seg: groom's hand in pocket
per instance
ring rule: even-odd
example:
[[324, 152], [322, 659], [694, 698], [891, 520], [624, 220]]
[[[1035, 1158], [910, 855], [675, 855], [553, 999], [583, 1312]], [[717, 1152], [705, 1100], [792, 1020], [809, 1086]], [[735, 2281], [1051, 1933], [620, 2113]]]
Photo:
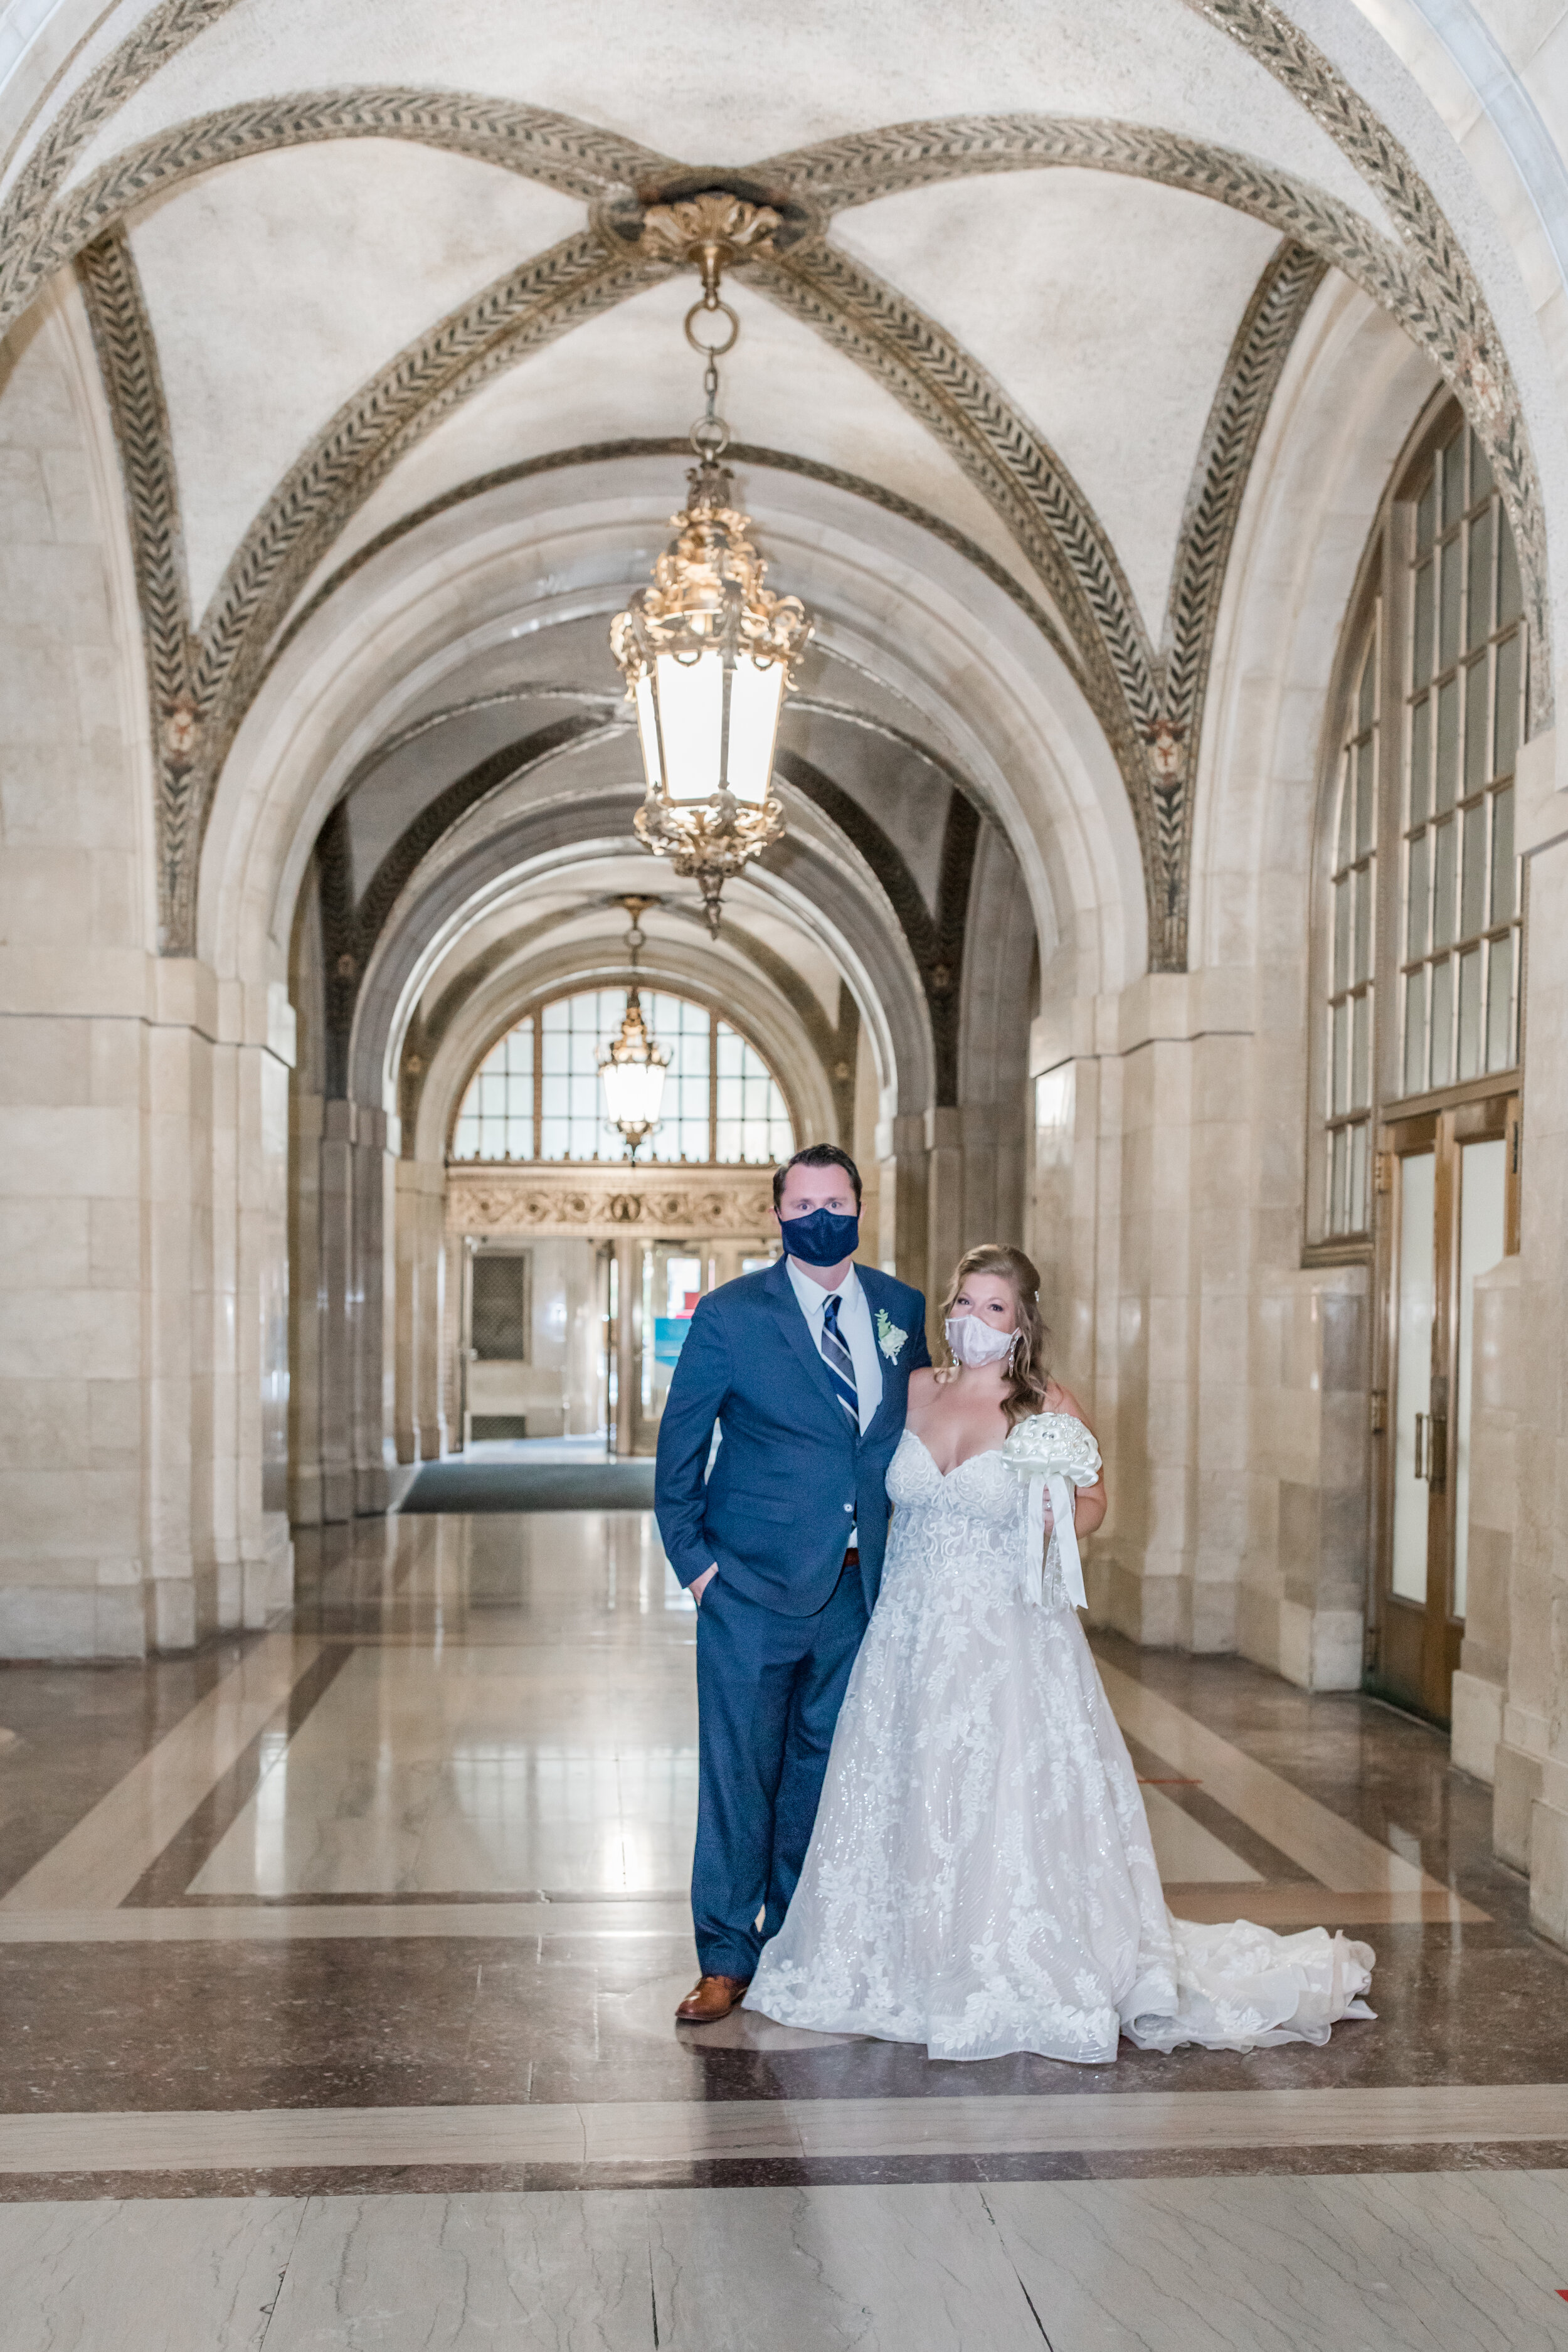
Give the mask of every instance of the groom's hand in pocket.
[[705, 1590], [718, 1571], [715, 1562], [692, 1581], [689, 1590], [696, 1604], [700, 1607]]

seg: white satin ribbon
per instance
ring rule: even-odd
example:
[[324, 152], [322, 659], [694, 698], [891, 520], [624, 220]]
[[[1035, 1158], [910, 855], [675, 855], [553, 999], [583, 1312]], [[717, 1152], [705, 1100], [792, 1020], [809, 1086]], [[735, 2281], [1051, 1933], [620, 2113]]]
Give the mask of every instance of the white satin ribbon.
[[1075, 1491], [1064, 1475], [1032, 1476], [1028, 1488], [1029, 1567], [1024, 1578], [1024, 1599], [1035, 1605], [1044, 1605], [1045, 1531], [1044, 1492], [1049, 1486], [1053, 1517], [1067, 1596], [1071, 1605], [1081, 1608], [1088, 1605], [1074, 1520]]

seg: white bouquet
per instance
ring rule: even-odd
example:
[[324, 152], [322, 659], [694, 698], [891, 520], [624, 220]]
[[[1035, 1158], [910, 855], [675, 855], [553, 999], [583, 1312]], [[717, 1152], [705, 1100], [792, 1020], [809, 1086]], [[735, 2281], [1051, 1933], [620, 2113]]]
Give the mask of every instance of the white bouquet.
[[1015, 1423], [1002, 1447], [1005, 1463], [1028, 1483], [1029, 1549], [1020, 1576], [1020, 1597], [1037, 1605], [1043, 1604], [1045, 1533], [1043, 1496], [1049, 1487], [1054, 1527], [1068, 1600], [1075, 1607], [1086, 1606], [1086, 1594], [1074, 1521], [1074, 1503], [1069, 1488], [1093, 1486], [1100, 1472], [1100, 1455], [1095, 1439], [1084, 1423], [1068, 1414], [1047, 1412]]

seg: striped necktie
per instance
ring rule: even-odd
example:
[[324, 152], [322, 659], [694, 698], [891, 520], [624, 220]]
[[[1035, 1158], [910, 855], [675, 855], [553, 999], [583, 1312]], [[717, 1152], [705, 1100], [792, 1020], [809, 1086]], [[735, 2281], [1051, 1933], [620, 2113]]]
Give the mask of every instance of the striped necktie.
[[859, 1428], [858, 1398], [851, 1351], [839, 1328], [838, 1317], [841, 1297], [836, 1294], [828, 1300], [824, 1313], [821, 1349], [835, 1391], [858, 1433]]

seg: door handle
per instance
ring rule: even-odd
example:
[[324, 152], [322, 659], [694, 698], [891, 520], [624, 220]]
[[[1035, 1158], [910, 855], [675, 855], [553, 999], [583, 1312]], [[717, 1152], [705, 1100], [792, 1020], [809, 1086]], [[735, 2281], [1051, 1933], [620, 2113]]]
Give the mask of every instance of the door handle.
[[1427, 1479], [1431, 1491], [1442, 1493], [1446, 1485], [1447, 1452], [1447, 1415], [1435, 1413], [1430, 1416], [1427, 1446]]
[[1442, 1492], [1446, 1484], [1447, 1419], [1445, 1415], [1417, 1412], [1415, 1417], [1414, 1475], [1417, 1479], [1426, 1479], [1434, 1492]]

